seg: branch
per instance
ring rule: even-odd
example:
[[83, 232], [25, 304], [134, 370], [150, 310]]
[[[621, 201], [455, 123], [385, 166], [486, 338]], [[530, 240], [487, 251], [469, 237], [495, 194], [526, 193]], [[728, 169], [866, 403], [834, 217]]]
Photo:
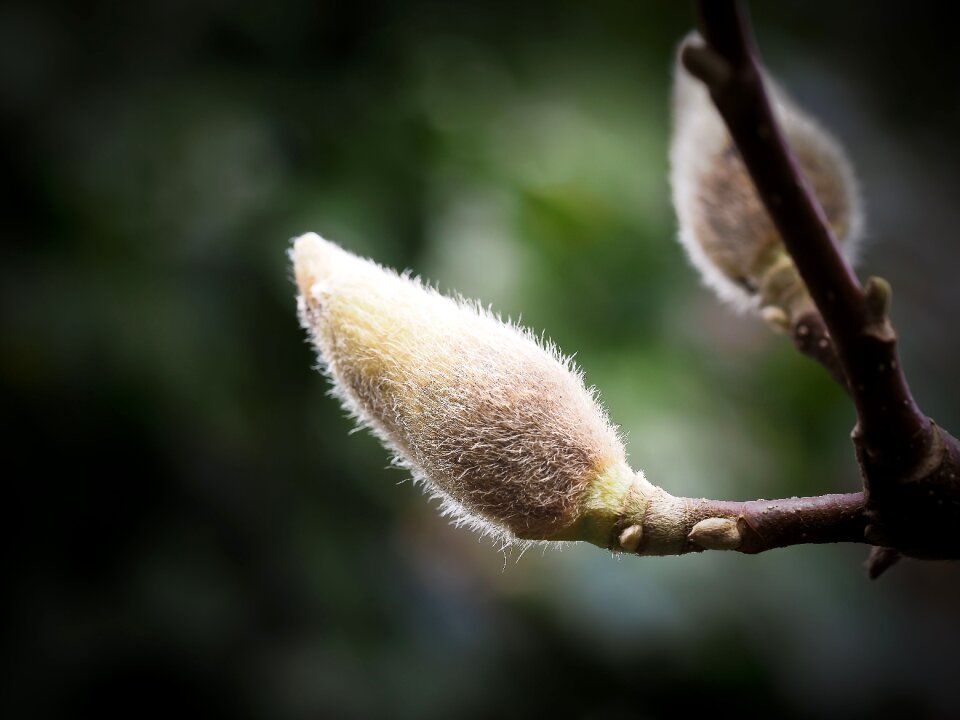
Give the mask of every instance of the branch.
[[749, 555], [792, 545], [849, 542], [865, 543], [864, 530], [868, 523], [863, 492], [776, 500], [760, 500], [737, 502], [663, 496], [651, 499], [637, 515], [641, 520], [633, 525], [628, 514], [615, 530], [613, 546], [643, 555], [676, 555], [708, 549], [737, 551]]
[[[888, 283], [872, 277], [863, 289], [841, 256], [825, 216], [782, 133], [771, 106], [745, 9], [741, 0], [697, 0], [699, 25], [706, 44], [690, 43], [681, 51], [686, 68], [707, 86], [757, 190], [817, 309], [788, 320], [797, 349], [823, 364], [850, 394], [858, 414], [853, 439], [864, 482], [867, 524], [864, 531], [870, 542], [917, 557], [960, 558], [960, 471], [960, 443], [926, 417], [914, 401], [899, 361], [896, 334], [888, 316], [891, 294]], [[896, 553], [876, 552], [870, 562], [871, 575], [879, 574], [895, 560]]]
[[865, 446], [884, 463], [890, 462], [903, 469], [920, 461], [925, 449], [915, 441], [929, 434], [929, 423], [913, 399], [900, 367], [894, 331], [886, 316], [890, 289], [880, 282], [869, 285], [867, 296], [840, 254], [828, 222], [781, 131], [764, 88], [762, 75], [743, 5], [732, 0], [701, 0], [698, 4], [701, 30], [709, 45], [687, 45], [682, 56], [689, 71], [706, 83], [755, 185], [827, 328], [857, 411], [859, 431]]

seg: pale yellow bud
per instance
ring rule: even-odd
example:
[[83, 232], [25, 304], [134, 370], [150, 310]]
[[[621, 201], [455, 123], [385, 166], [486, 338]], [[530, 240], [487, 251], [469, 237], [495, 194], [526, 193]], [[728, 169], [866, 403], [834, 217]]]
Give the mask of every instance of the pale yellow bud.
[[[786, 253], [779, 236], [703, 83], [691, 76], [678, 59], [674, 75], [672, 140], [670, 150], [672, 195], [679, 222], [679, 239], [706, 284], [722, 298], [742, 310], [758, 310], [769, 303], [788, 310], [801, 282]], [[863, 233], [863, 215], [856, 179], [851, 165], [838, 142], [790, 100], [769, 78], [765, 80], [774, 110], [786, 138], [821, 206], [847, 261], [854, 263]], [[695, 33], [686, 42], [698, 40]]]
[[505, 323], [475, 303], [446, 297], [407, 275], [400, 275], [352, 254], [312, 233], [296, 239], [291, 254], [298, 288], [301, 323], [310, 332], [324, 368], [345, 408], [395, 452], [398, 462], [445, 503], [443, 508], [459, 520], [507, 538], [547, 540], [586, 540], [602, 546], [615, 545], [620, 532], [614, 529], [628, 501], [643, 510], [643, 499], [654, 487], [627, 466], [621, 439], [577, 369], [550, 344], [514, 324]]

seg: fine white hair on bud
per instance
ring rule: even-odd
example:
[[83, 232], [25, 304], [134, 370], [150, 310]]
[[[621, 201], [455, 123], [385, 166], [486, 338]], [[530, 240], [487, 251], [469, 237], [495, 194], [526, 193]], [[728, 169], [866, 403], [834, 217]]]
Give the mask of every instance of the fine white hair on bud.
[[343, 406], [395, 453], [397, 464], [410, 470], [415, 479], [443, 501], [443, 508], [459, 522], [468, 524], [507, 540], [586, 540], [605, 547], [615, 546], [621, 529], [616, 526], [626, 506], [645, 508], [644, 498], [659, 490], [627, 466], [623, 443], [592, 390], [585, 387], [581, 373], [554, 346], [513, 323], [504, 322], [474, 302], [447, 297], [408, 275], [399, 275], [311, 233], [295, 239], [290, 255], [299, 292], [299, 315], [318, 352], [321, 364]]
[[[745, 167], [704, 84], [684, 68], [678, 52], [674, 76], [673, 101], [673, 123], [670, 156], [673, 201], [678, 218], [680, 240], [706, 285], [715, 291], [719, 297], [739, 309], [757, 311], [765, 305], [778, 300], [764, 295], [782, 295], [793, 288], [770, 288], [768, 284], [782, 285], [787, 258], [782, 242], [751, 181]], [[853, 168], [839, 143], [791, 100], [768, 76], [764, 78], [778, 122], [827, 218], [846, 260], [855, 263], [864, 223], [859, 191]], [[695, 32], [681, 44], [701, 41]]]

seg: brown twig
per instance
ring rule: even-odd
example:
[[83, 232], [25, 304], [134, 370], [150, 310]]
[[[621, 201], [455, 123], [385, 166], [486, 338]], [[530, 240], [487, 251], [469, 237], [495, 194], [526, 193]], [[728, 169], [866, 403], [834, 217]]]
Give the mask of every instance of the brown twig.
[[[743, 5], [732, 0], [710, 0], [698, 2], [701, 30], [708, 44], [687, 46], [683, 58], [689, 70], [707, 85], [761, 197], [833, 339], [839, 361], [847, 373], [864, 444], [882, 454], [890, 444], [928, 432], [928, 421], [915, 404], [897, 360], [896, 339], [886, 317], [882, 296], [872, 305], [838, 250], [830, 226], [779, 127], [767, 95]], [[704, 69], [715, 66], [727, 67], [725, 72]]]
[[[763, 76], [743, 4], [738, 0], [697, 0], [699, 25], [706, 44], [692, 42], [683, 49], [682, 59], [688, 70], [706, 84], [761, 198], [816, 305], [816, 311], [792, 323], [792, 335], [799, 350], [820, 362], [849, 391], [857, 412], [854, 442], [866, 490], [866, 516], [871, 522], [864, 530], [869, 541], [919, 557], [960, 557], [960, 536], [953, 530], [960, 522], [960, 442], [934, 425], [919, 409], [911, 394], [898, 357], [896, 334], [888, 318], [890, 290], [885, 281], [872, 278], [863, 290], [840, 254], [827, 220], [780, 129], [764, 87]], [[893, 554], [879, 552], [870, 572], [880, 574]]]
[[865, 512], [864, 493], [853, 493], [769, 500], [757, 500], [745, 502], [735, 502], [682, 498], [689, 525], [687, 551], [698, 551], [705, 548], [698, 543], [693, 529], [702, 521], [717, 518], [733, 520], [736, 524], [736, 534], [740, 537], [735, 547], [724, 548], [748, 554], [755, 554], [777, 548], [801, 544], [818, 544], [844, 542], [867, 542], [863, 534], [868, 521]]
[[864, 492], [741, 502], [675, 497], [651, 486], [644, 492], [628, 494], [622, 513], [611, 529], [608, 544], [611, 549], [645, 555], [678, 555], [705, 550], [731, 550], [751, 555], [791, 545], [848, 542], [867, 543], [866, 529], [871, 519], [867, 516]]

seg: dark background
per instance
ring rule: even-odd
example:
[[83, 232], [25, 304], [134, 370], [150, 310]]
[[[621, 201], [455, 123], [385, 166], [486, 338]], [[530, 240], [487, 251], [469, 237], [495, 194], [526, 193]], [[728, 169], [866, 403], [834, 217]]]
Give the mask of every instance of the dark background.
[[[58, 5], [22, 0], [0, 6], [0, 120], [3, 138], [0, 345], [5, 467], [0, 714], [5, 718], [199, 715], [241, 718], [658, 717], [691, 711], [807, 717], [957, 716], [960, 571], [954, 564], [903, 563], [872, 585], [861, 572], [864, 547], [799, 547], [754, 557], [717, 553], [682, 558], [617, 560], [590, 546], [508, 553], [446, 523], [366, 433], [352, 434], [298, 329], [286, 251], [290, 237], [310, 229], [388, 265], [409, 268], [546, 332], [578, 359], [628, 437], [632, 463], [673, 493], [743, 499], [854, 490], [859, 486], [848, 438], [853, 410], [823, 372], [754, 320], [735, 317], [700, 288], [677, 243], [667, 181], [668, 97], [673, 48], [693, 22], [687, 3], [559, 0], [550, 4], [426, 2], [82, 2]], [[871, 232], [861, 274], [882, 274], [893, 283], [904, 365], [924, 410], [955, 432], [960, 428], [957, 307], [960, 69], [947, 4], [795, 2], [756, 7], [759, 40], [773, 74], [845, 143], [861, 175]]]

